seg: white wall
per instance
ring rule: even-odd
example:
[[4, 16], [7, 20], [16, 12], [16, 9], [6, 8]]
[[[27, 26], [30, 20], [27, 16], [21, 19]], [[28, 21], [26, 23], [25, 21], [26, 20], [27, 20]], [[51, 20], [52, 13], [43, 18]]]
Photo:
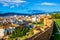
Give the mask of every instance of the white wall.
[[4, 29], [0, 29], [0, 37], [3, 37], [4, 35]]

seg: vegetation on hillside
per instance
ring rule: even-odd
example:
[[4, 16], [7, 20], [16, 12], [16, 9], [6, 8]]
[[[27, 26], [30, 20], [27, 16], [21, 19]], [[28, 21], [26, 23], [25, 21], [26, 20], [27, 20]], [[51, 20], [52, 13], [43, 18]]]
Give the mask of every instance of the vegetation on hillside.
[[54, 27], [52, 35], [50, 40], [60, 40], [60, 34], [58, 34], [58, 30], [54, 21], [53, 27]]
[[50, 14], [53, 19], [59, 19], [60, 17], [60, 13], [52, 13], [54, 14]]
[[55, 21], [57, 24], [60, 29], [60, 19], [55, 19]]
[[29, 30], [29, 28], [28, 27], [24, 28], [20, 27], [22, 28], [16, 28], [14, 32], [11, 34], [10, 39], [12, 38], [13, 39], [18, 37], [22, 37], [22, 36], [26, 35], [26, 34]]

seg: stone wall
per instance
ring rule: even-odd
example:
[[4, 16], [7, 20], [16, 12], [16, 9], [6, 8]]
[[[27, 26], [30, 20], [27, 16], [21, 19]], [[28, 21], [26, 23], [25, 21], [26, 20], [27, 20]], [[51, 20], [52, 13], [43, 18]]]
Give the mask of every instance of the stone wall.
[[30, 38], [26, 39], [27, 40], [49, 40], [51, 36], [53, 30], [53, 26], [52, 25], [44, 31], [39, 33], [38, 33]]

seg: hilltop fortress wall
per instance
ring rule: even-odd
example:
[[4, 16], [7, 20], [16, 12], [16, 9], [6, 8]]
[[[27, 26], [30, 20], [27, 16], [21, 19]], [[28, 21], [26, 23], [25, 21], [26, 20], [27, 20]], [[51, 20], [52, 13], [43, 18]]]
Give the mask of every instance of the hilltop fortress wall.
[[44, 25], [43, 29], [45, 29], [43, 31], [38, 33], [31, 37], [25, 40], [49, 40], [52, 34], [53, 28], [53, 20], [49, 19], [45, 19], [44, 21]]
[[30, 38], [26, 39], [27, 40], [49, 40], [51, 36], [53, 29], [52, 25], [49, 29], [48, 27], [44, 32], [39, 33], [35, 35]]

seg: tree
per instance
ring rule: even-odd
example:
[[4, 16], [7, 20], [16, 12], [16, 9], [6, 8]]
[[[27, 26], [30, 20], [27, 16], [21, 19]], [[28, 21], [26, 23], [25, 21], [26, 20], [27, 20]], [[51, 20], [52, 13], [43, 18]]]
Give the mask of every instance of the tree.
[[26, 35], [26, 34], [29, 30], [29, 28], [27, 27], [25, 28], [21, 27], [23, 28], [19, 28], [15, 29], [15, 30], [10, 37], [12, 38], [21, 37], [25, 35]]

